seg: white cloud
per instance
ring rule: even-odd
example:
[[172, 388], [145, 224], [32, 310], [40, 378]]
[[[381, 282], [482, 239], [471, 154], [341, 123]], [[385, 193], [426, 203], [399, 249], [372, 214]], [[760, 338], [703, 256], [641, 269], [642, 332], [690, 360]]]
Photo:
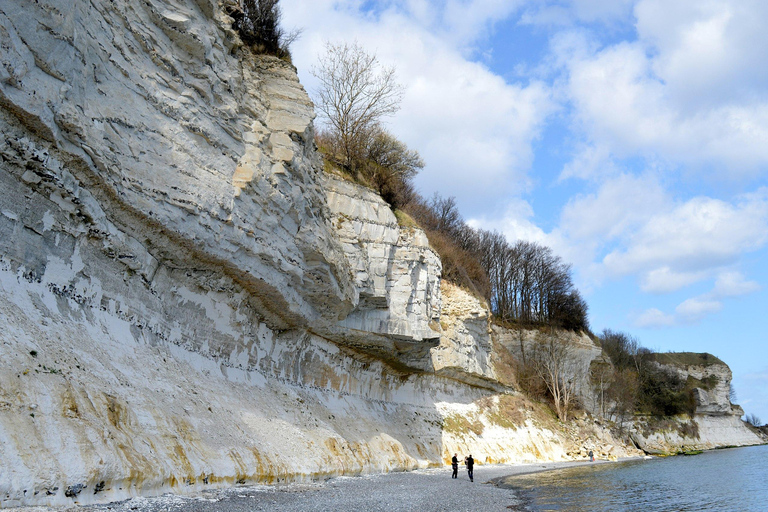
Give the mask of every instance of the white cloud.
[[[708, 316], [717, 313], [722, 310], [723, 306], [722, 300], [726, 298], [746, 295], [760, 290], [759, 284], [753, 281], [747, 281], [740, 272], [732, 270], [725, 270], [720, 272], [715, 281], [714, 287], [710, 292], [685, 300], [675, 308], [674, 314], [667, 314], [656, 308], [649, 309], [638, 317], [635, 322], [639, 327], [666, 327], [675, 325], [692, 324], [699, 322]], [[667, 278], [673, 281], [680, 278], [681, 274], [673, 274]], [[659, 277], [659, 288], [663, 287], [661, 277]], [[690, 279], [698, 278], [700, 276], [694, 276]], [[669, 289], [677, 289], [671, 285]], [[682, 285], [686, 283], [677, 283]]]
[[673, 314], [667, 314], [656, 308], [649, 309], [644, 312], [635, 319], [635, 325], [644, 328], [658, 328], [692, 324], [698, 323], [709, 315], [716, 313], [722, 310], [723, 304], [718, 300], [707, 299], [702, 297], [695, 297], [684, 301], [676, 307]]
[[576, 267], [579, 286], [591, 288], [609, 279], [636, 276], [643, 293], [668, 294], [707, 280], [717, 280], [710, 292], [684, 301], [670, 314], [654, 308], [645, 312], [635, 319], [637, 325], [646, 327], [691, 324], [720, 311], [723, 299], [751, 293], [760, 288], [758, 283], [748, 280], [733, 267], [744, 253], [762, 248], [768, 240], [768, 191], [761, 189], [754, 193], [741, 196], [730, 202], [700, 196], [683, 202], [674, 200], [655, 175], [634, 176], [629, 174], [618, 174], [606, 179], [594, 193], [576, 196], [564, 207], [558, 227], [551, 233], [538, 236]]
[[721, 301], [708, 298], [705, 296], [700, 296], [685, 300], [676, 307], [673, 314], [665, 313], [657, 308], [652, 308], [645, 311], [635, 319], [635, 325], [644, 328], [657, 328], [684, 325], [697, 323], [710, 315], [721, 311], [723, 306]]
[[[527, 1], [525, 0], [449, 0], [445, 2], [443, 19], [444, 23], [443, 34], [460, 44], [473, 41], [481, 35], [488, 33], [493, 22], [506, 18]], [[432, 11], [439, 11], [440, 9], [433, 6]]]
[[764, 65], [764, 56], [768, 51], [768, 36], [764, 29], [768, 16], [768, 5], [763, 2], [718, 2], [642, 0], [636, 7], [638, 41], [622, 42], [585, 53], [586, 42], [573, 37], [562, 39], [553, 47], [557, 61], [565, 67], [567, 76], [566, 90], [574, 110], [574, 117], [591, 146], [605, 148], [619, 158], [638, 156], [651, 159], [660, 159], [709, 173], [716, 169], [722, 179], [753, 178], [768, 171], [768, 101], [763, 93], [768, 82], [768, 71]]
[[687, 323], [694, 323], [713, 313], [719, 312], [722, 308], [722, 303], [717, 300], [710, 299], [703, 297], [697, 297], [688, 299], [676, 307], [675, 312], [678, 320]]
[[529, 203], [519, 198], [516, 198], [509, 201], [506, 211], [503, 216], [491, 218], [476, 218], [468, 220], [467, 223], [474, 228], [480, 228], [491, 231], [497, 231], [503, 234], [510, 243], [514, 243], [518, 240], [523, 240], [541, 243], [545, 245], [551, 245], [549, 236], [541, 229], [532, 222], [533, 210]]
[[646, 292], [653, 293], [667, 293], [675, 291], [707, 278], [710, 276], [710, 272], [676, 272], [672, 270], [667, 266], [663, 266], [649, 271], [644, 274], [641, 279], [641, 289]]
[[768, 195], [764, 189], [758, 193], [743, 197], [735, 204], [704, 197], [693, 198], [669, 211], [665, 211], [651, 217], [644, 226], [631, 236], [626, 249], [616, 249], [604, 257], [603, 262], [607, 270], [616, 275], [623, 275], [654, 271], [666, 267], [676, 272], [697, 272], [734, 263], [742, 253], [754, 250], [764, 245], [768, 236]]
[[670, 200], [665, 191], [653, 177], [622, 174], [606, 180], [594, 194], [576, 196], [569, 200], [561, 213], [560, 230], [571, 240], [581, 240], [608, 241], [622, 237], [645, 223], [659, 211], [667, 208]]
[[458, 197], [461, 207], [488, 205], [511, 193], [519, 193], [529, 187], [527, 173], [533, 159], [532, 143], [537, 138], [546, 117], [554, 108], [547, 87], [539, 83], [532, 83], [525, 87], [507, 84], [482, 66], [459, 59], [456, 54], [425, 47], [421, 55], [401, 67], [413, 80], [406, 93], [401, 114], [393, 123], [394, 130], [410, 145], [418, 149], [427, 164], [415, 182], [428, 196], [433, 190]]
[[602, 282], [608, 277], [605, 266], [601, 261], [605, 253], [618, 247], [625, 247], [631, 234], [642, 227], [657, 213], [668, 208], [672, 200], [653, 176], [636, 176], [620, 173], [605, 179], [594, 193], [573, 196], [562, 210], [558, 226], [547, 237], [550, 246], [566, 261], [575, 265], [580, 287], [591, 287]]
[[721, 273], [718, 277], [715, 283], [715, 287], [713, 292], [716, 296], [725, 297], [735, 297], [749, 294], [760, 290], [760, 284], [754, 281], [747, 281], [740, 272], [731, 271]]
[[570, 178], [576, 178], [585, 180], [602, 179], [619, 173], [620, 172], [615, 164], [607, 147], [603, 146], [599, 147], [592, 145], [582, 145], [575, 153], [574, 157], [571, 162], [566, 163], [559, 177], [558, 181], [562, 182]]
[[508, 83], [481, 64], [468, 60], [464, 49], [486, 33], [488, 25], [510, 13], [516, 3], [493, 0], [387, 3], [374, 14], [359, 11], [360, 2], [333, 2], [322, 0], [319, 5], [307, 0], [284, 0], [282, 4], [286, 26], [304, 26], [304, 33], [292, 48], [293, 56], [303, 82], [310, 92], [316, 85], [308, 71], [322, 50], [323, 40], [356, 40], [369, 51], [375, 52], [383, 63], [396, 65], [398, 79], [406, 88], [400, 112], [391, 119], [390, 126], [395, 135], [421, 154], [427, 165], [416, 178], [416, 186], [426, 197], [438, 190], [443, 196], [455, 196], [462, 211], [473, 211], [502, 202], [510, 195], [518, 195], [528, 187], [528, 172], [533, 159], [532, 143], [538, 138], [547, 116], [557, 108], [548, 86], [540, 82]]
[[643, 0], [637, 4], [635, 11], [639, 38], [657, 53], [653, 61], [654, 72], [665, 84], [676, 104], [691, 107], [705, 107], [709, 104], [750, 101], [751, 93], [763, 90], [768, 83], [768, 70], [761, 64], [768, 49], [768, 38], [765, 33], [765, 23], [768, 18], [768, 6], [763, 0], [716, 1], [680, 0], [673, 3], [662, 0]]
[[653, 328], [673, 326], [676, 322], [674, 316], [666, 314], [655, 308], [651, 308], [643, 313], [635, 320], [635, 324], [639, 327], [649, 327]]

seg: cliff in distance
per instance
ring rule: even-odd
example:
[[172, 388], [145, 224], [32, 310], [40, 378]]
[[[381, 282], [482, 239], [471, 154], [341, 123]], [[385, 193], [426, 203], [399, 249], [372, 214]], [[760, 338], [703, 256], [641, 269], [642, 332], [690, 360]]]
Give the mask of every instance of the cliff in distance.
[[[440, 260], [420, 230], [400, 227], [388, 206], [371, 191], [324, 174], [313, 141], [313, 107], [290, 64], [243, 49], [221, 0], [148, 0], [140, 2], [45, 0], [0, 1], [0, 262], [0, 507], [84, 503], [171, 491], [178, 492], [240, 483], [296, 481], [442, 465], [455, 453], [472, 453], [480, 463], [562, 460], [583, 456], [591, 449], [604, 458], [640, 454], [586, 414], [568, 425], [559, 424], [545, 406], [517, 393], [509, 358], [518, 336], [492, 327], [487, 305], [441, 279]], [[715, 407], [731, 424], [713, 444], [754, 444], [761, 441]], [[587, 363], [601, 352], [588, 338], [574, 335]], [[586, 404], [591, 390], [586, 380], [581, 390]]]

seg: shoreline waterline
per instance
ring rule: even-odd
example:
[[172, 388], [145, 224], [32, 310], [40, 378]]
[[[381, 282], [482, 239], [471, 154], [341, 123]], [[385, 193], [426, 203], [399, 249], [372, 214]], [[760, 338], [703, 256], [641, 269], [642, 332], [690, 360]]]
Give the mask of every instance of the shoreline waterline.
[[86, 511], [137, 512], [184, 511], [207, 512], [241, 512], [262, 510], [295, 512], [355, 510], [395, 512], [417, 510], [421, 512], [452, 510], [457, 511], [465, 510], [504, 511], [519, 509], [522, 503], [514, 491], [497, 485], [505, 478], [592, 465], [602, 465], [634, 460], [642, 460], [641, 456], [614, 461], [598, 460], [591, 462], [587, 460], [540, 462], [512, 464], [475, 465], [474, 482], [469, 481], [465, 467], [461, 465], [458, 479], [451, 479], [451, 466], [357, 476], [341, 476], [315, 483], [297, 483], [262, 485], [249, 485], [207, 490], [186, 495], [168, 493], [153, 497], [137, 497], [117, 502], [90, 505], [62, 507], [25, 507], [14, 509], [20, 512], [82, 512]]
[[765, 475], [768, 471], [768, 444], [707, 450], [693, 456], [656, 457], [643, 462], [629, 461], [623, 464], [587, 467], [583, 465], [550, 472], [514, 475], [498, 480], [497, 485], [515, 494], [522, 504], [517, 510], [532, 512], [551, 510], [564, 510], [602, 512], [612, 512], [618, 510], [643, 510], [649, 512], [666, 512], [670, 510], [694, 510], [704, 512], [752, 512], [765, 509], [765, 504], [768, 500], [768, 490], [765, 486]]

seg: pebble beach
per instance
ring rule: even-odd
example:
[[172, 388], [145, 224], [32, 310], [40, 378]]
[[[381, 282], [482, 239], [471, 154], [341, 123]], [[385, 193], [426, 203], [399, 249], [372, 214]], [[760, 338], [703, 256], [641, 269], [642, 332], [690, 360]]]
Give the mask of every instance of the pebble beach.
[[524, 510], [524, 505], [510, 489], [498, 488], [493, 482], [504, 477], [590, 464], [605, 464], [605, 461], [579, 461], [500, 465], [475, 465], [474, 482], [470, 482], [464, 467], [460, 466], [459, 479], [452, 479], [450, 467], [354, 477], [339, 477], [312, 484], [298, 484], [243, 486], [201, 492], [196, 495], [179, 495], [167, 494], [155, 497], [139, 497], [115, 503], [53, 509], [42, 507], [16, 509], [20, 512], [76, 511], [151, 512], [191, 511], [198, 512], [242, 512], [265, 511], [306, 512], [340, 511], [379, 512], [417, 511], [421, 512], [466, 511], [507, 512], [511, 510]]

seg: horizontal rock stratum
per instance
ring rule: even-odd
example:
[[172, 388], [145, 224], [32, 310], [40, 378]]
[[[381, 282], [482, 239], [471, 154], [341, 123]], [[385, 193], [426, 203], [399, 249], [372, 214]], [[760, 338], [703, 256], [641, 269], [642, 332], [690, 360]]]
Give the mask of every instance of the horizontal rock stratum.
[[[290, 64], [245, 50], [224, 12], [230, 1], [200, 0], [91, 1], [49, 0], [0, 0], [0, 16], [0, 284], [0, 506], [83, 503], [241, 483], [310, 480], [335, 475], [402, 470], [444, 464], [454, 452], [472, 453], [480, 463], [567, 459], [581, 456], [587, 447], [608, 458], [639, 452], [613, 439], [608, 430], [585, 419], [573, 431], [559, 426], [545, 407], [515, 393], [504, 335], [494, 336], [486, 304], [441, 279], [441, 262], [420, 230], [400, 227], [387, 205], [371, 191], [324, 174], [314, 143], [312, 105]], [[580, 338], [584, 356], [600, 351], [588, 339]]]

